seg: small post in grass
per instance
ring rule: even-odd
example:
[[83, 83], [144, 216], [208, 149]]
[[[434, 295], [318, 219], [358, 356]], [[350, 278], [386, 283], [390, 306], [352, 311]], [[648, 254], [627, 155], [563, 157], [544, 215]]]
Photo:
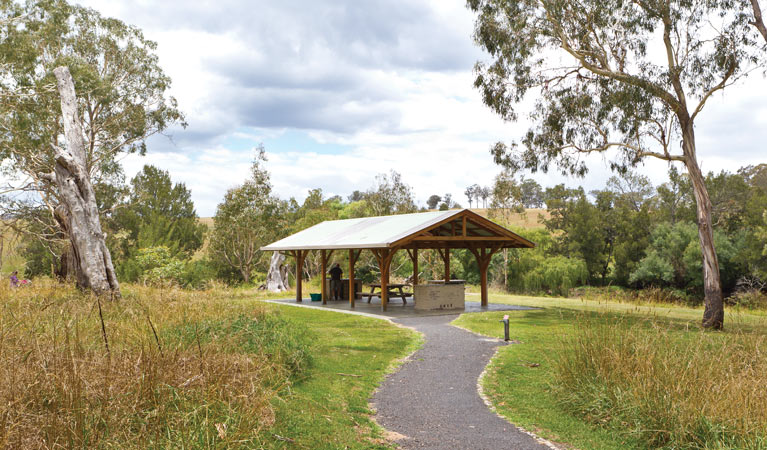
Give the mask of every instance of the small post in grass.
[[504, 323], [504, 341], [508, 342], [510, 340], [509, 331], [509, 315], [504, 315], [503, 319], [500, 321]]

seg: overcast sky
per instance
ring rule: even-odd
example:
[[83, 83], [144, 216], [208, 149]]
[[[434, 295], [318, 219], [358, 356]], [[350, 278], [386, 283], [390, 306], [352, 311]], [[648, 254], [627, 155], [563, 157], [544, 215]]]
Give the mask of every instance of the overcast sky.
[[[498, 171], [488, 151], [493, 142], [517, 139], [527, 128], [526, 123], [506, 124], [483, 105], [473, 85], [473, 63], [485, 57], [472, 41], [473, 17], [461, 0], [288, 0], [276, 1], [86, 0], [80, 3], [141, 28], [147, 37], [157, 42], [161, 65], [173, 81], [172, 91], [189, 123], [188, 129], [169, 129], [172, 140], [160, 135], [151, 139], [146, 157], [128, 157], [122, 161], [129, 178], [148, 163], [169, 171], [174, 181], [184, 182], [191, 191], [199, 216], [212, 216], [225, 191], [246, 179], [254, 148], [263, 141], [269, 158], [267, 166], [277, 193], [284, 199], [294, 196], [301, 202], [309, 189], [320, 187], [328, 195], [343, 195], [372, 186], [375, 174], [397, 170], [413, 188], [420, 205], [432, 194], [451, 193], [456, 200], [468, 207], [463, 191], [470, 184], [490, 185]], [[698, 121], [697, 135], [700, 162], [704, 171], [735, 170], [744, 165], [767, 161], [767, 81], [759, 75], [711, 100]], [[610, 175], [602, 156], [592, 156], [587, 179], [567, 179], [555, 173], [533, 175], [544, 187], [563, 183], [599, 189]], [[667, 164], [656, 160], [639, 169], [657, 184], [665, 180]]]

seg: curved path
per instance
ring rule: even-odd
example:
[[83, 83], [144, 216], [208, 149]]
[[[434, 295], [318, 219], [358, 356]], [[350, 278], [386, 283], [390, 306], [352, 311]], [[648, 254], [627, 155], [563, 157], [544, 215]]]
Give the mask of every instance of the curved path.
[[405, 436], [396, 442], [406, 449], [549, 449], [491, 411], [480, 397], [477, 390], [477, 381], [498, 346], [505, 344], [500, 341], [488, 339], [449, 325], [456, 315], [436, 316], [394, 319], [394, 322], [416, 329], [424, 334], [424, 346], [414, 354], [398, 371], [387, 378], [375, 394], [373, 400], [377, 412], [376, 419], [380, 425], [389, 430]]

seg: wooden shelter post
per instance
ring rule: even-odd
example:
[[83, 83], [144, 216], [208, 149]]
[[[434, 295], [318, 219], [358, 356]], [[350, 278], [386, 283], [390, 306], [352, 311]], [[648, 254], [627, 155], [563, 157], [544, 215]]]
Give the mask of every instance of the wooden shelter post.
[[480, 250], [480, 261], [481, 261], [479, 266], [480, 270], [481, 294], [481, 307], [487, 307], [489, 302], [488, 287], [488, 278], [487, 274], [489, 265], [490, 258], [486, 257], [485, 247]]
[[488, 268], [493, 255], [500, 250], [500, 247], [495, 247], [488, 249], [483, 247], [478, 249], [473, 247], [469, 249], [474, 255], [477, 261], [480, 270], [481, 292], [481, 307], [487, 307], [489, 302], [488, 299]]
[[355, 283], [355, 266], [356, 262], [360, 255], [362, 250], [355, 251], [354, 249], [350, 249], [349, 252], [349, 275], [348, 273], [349, 285], [348, 289], [349, 295], [349, 299], [350, 307], [353, 308], [355, 307], [356, 292]]
[[296, 302], [302, 302], [302, 278], [304, 261], [307, 254], [309, 250], [296, 250], [295, 252], [291, 253], [294, 257], [296, 261]]
[[334, 251], [334, 250], [326, 251], [328, 250], [320, 250], [321, 260], [321, 290], [322, 304], [325, 305], [327, 304], [327, 299], [328, 295], [327, 288], [327, 264]]
[[327, 304], [326, 279], [327, 265], [327, 261], [326, 250], [320, 250], [321, 264], [321, 278], [320, 276], [321, 290], [320, 288], [321, 294], [322, 304], [325, 305]]
[[450, 267], [450, 249], [446, 247], [445, 251], [445, 255], [444, 259], [445, 265], [444, 271], [445, 281], [446, 284], [450, 282], [451, 278]]
[[381, 303], [383, 312], [387, 310], [390, 272], [390, 267], [392, 259], [397, 250], [397, 249], [391, 249], [386, 248], [373, 250], [373, 251], [378, 261], [381, 277], [380, 283], [381, 285]]

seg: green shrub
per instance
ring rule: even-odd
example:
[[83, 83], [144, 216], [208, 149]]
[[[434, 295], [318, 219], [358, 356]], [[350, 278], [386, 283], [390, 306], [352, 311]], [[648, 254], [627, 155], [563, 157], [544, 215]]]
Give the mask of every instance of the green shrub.
[[522, 275], [522, 279], [525, 291], [534, 292], [544, 291], [558, 295], [567, 296], [570, 289], [586, 282], [588, 278], [588, 270], [585, 262], [580, 259], [555, 256], [540, 260], [536, 266]]
[[141, 279], [143, 274], [143, 270], [135, 258], [131, 258], [121, 262], [116, 268], [117, 273], [119, 278], [121, 282], [137, 282]]
[[370, 266], [365, 265], [360, 267], [355, 268], [355, 279], [360, 280], [364, 283], [370, 283], [377, 282], [380, 278], [380, 274], [376, 271]]
[[[701, 293], [703, 288], [702, 259], [697, 226], [693, 223], [681, 222], [674, 225], [665, 222], [657, 225], [651, 234], [651, 243], [646, 255], [638, 264], [628, 279], [631, 284], [642, 287], [675, 287]], [[714, 241], [719, 263], [723, 291], [728, 292], [734, 290], [737, 279], [744, 270], [737, 257], [740, 247], [746, 245], [743, 239], [734, 240], [718, 230], [714, 234]]]
[[551, 294], [567, 296], [571, 288], [587, 283], [588, 278], [588, 268], [584, 260], [576, 257], [552, 256], [547, 254], [552, 245], [552, 236], [547, 230], [533, 230], [525, 235], [537, 244], [535, 249], [509, 249], [509, 256], [507, 286], [513, 291], [533, 293], [546, 292]]
[[736, 292], [725, 300], [731, 305], [751, 309], [767, 309], [767, 294], [757, 289], [750, 289]]
[[186, 263], [180, 277], [180, 283], [184, 288], [195, 289], [204, 289], [208, 287], [210, 281], [216, 279], [217, 271], [213, 264], [208, 259], [201, 259], [203, 260], [190, 261]]
[[136, 263], [141, 271], [141, 277], [144, 283], [159, 285], [164, 285], [171, 284], [180, 285], [185, 268], [184, 262], [172, 256], [169, 248], [165, 246], [152, 247], [139, 249], [136, 259]]

